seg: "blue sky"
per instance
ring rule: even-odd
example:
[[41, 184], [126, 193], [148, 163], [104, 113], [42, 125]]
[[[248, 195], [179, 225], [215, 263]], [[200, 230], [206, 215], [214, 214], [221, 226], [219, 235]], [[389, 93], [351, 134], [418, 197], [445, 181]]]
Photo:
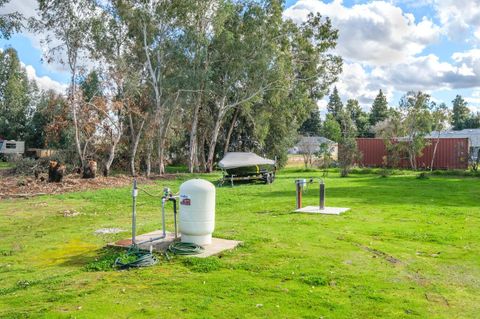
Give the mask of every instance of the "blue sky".
[[[400, 97], [408, 90], [420, 90], [431, 93], [433, 100], [446, 102], [449, 106], [456, 94], [464, 96], [472, 110], [480, 112], [480, 0], [387, 0], [383, 1], [337, 0], [287, 0], [284, 16], [298, 22], [303, 21], [309, 12], [318, 12], [331, 18], [334, 26], [339, 29], [340, 37], [335, 52], [344, 58], [344, 71], [336, 84], [344, 100], [356, 97], [367, 110], [380, 88], [386, 93], [392, 106], [397, 105]], [[68, 82], [68, 73], [58, 64], [42, 63], [42, 47], [39, 36], [25, 32], [14, 35], [10, 40], [0, 39], [0, 48], [13, 47], [19, 52], [20, 59], [25, 65], [30, 77], [36, 78], [41, 87], [63, 90]], [[0, 14], [17, 10], [27, 16], [35, 15], [36, 0], [14, 0], [0, 10]], [[319, 101], [320, 109], [325, 110], [326, 99]]]

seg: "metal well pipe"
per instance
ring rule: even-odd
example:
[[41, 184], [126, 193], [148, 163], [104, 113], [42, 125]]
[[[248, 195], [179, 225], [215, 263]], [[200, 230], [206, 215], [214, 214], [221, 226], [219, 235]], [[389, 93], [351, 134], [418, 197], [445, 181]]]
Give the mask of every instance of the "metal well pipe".
[[135, 245], [136, 245], [136, 198], [138, 195], [137, 182], [136, 178], [134, 178], [132, 192], [132, 244]]
[[302, 180], [296, 180], [296, 209], [298, 209], [302, 208], [302, 188], [303, 184]]
[[168, 200], [173, 201], [174, 217], [175, 236], [175, 238], [176, 240], [178, 236], [177, 235], [177, 205], [176, 207], [177, 202], [175, 197], [168, 198], [170, 199]]
[[322, 210], [325, 208], [325, 185], [322, 179], [320, 182], [320, 186], [319, 203], [319, 209]]
[[165, 239], [166, 235], [166, 231], [165, 218], [165, 198], [162, 198], [162, 230], [163, 236]]

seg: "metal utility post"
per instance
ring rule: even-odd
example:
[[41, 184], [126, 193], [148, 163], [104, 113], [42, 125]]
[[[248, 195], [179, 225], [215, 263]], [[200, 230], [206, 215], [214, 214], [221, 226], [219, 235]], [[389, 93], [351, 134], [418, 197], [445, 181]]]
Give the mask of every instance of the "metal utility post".
[[166, 186], [163, 190], [162, 205], [162, 230], [163, 234], [162, 234], [165, 239], [166, 235], [166, 231], [165, 216], [165, 204], [168, 199], [169, 196], [171, 196], [171, 192], [169, 188], [167, 187]]
[[135, 177], [133, 182], [132, 197], [132, 244], [135, 245], [136, 243], [136, 198], [138, 195], [137, 181]]
[[325, 208], [325, 185], [322, 179], [320, 182], [320, 186], [319, 203], [319, 209], [322, 210]]
[[302, 196], [304, 181], [303, 179], [299, 179], [295, 181], [296, 185], [296, 209], [298, 209], [302, 208]]

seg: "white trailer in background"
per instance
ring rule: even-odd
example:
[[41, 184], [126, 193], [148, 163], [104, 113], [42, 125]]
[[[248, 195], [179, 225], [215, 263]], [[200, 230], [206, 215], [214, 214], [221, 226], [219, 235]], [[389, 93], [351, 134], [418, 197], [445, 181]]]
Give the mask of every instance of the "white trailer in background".
[[21, 141], [7, 140], [0, 140], [0, 154], [24, 154], [25, 150], [25, 142]]

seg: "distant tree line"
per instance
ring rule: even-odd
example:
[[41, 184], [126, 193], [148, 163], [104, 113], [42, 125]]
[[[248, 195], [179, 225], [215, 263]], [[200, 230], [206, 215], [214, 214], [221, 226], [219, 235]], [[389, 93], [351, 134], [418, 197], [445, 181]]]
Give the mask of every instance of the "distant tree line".
[[[143, 1], [39, 0], [38, 18], [21, 22], [42, 37], [46, 52], [45, 61], [64, 64], [70, 75], [68, 90], [63, 94], [38, 91], [33, 81], [28, 81], [13, 48], [4, 52], [17, 58], [15, 69], [5, 64], [0, 73], [19, 85], [0, 92], [3, 122], [0, 127], [0, 136], [10, 139], [26, 139], [28, 147], [46, 147], [66, 150], [71, 156], [68, 162], [83, 169], [91, 158], [96, 160], [107, 175], [113, 167], [128, 170], [133, 174], [157, 172], [163, 174], [167, 164], [186, 164], [190, 171], [212, 171], [216, 161], [229, 151], [253, 151], [285, 163], [287, 150], [294, 142], [300, 126], [316, 108], [316, 101], [324, 97], [341, 72], [342, 59], [328, 52], [335, 47], [338, 36], [329, 19], [318, 15], [310, 15], [305, 23], [298, 25], [282, 17], [283, 1], [244, 1], [222, 0], [192, 1]], [[9, 98], [7, 94], [15, 94], [17, 98]]]
[[[356, 137], [375, 137], [375, 125], [393, 116], [399, 111], [399, 107], [389, 106], [386, 97], [381, 89], [372, 103], [369, 111], [363, 111], [357, 99], [348, 99], [345, 105], [342, 102], [338, 91], [335, 87], [329, 97], [326, 117], [323, 122], [318, 108], [312, 111], [308, 117], [299, 129], [299, 134], [306, 136], [323, 136], [335, 141], [339, 139], [341, 130], [336, 119], [340, 111], [344, 109], [349, 113], [356, 127]], [[468, 104], [461, 95], [456, 95], [455, 99], [451, 101], [450, 114], [446, 127], [453, 130], [472, 129], [480, 128], [480, 112], [474, 112], [469, 109]], [[428, 96], [428, 109], [433, 110], [440, 106], [447, 108], [446, 103], [439, 103], [431, 102]], [[433, 126], [431, 130], [436, 130]], [[407, 96], [411, 94], [410, 91]]]
[[[339, 143], [339, 164], [342, 169], [342, 174], [347, 176], [349, 168], [358, 160], [359, 155], [356, 149], [355, 138], [362, 137], [379, 137], [384, 139], [389, 154], [385, 160], [385, 166], [395, 167], [404, 156], [409, 160], [412, 169], [417, 169], [417, 158], [422, 155], [422, 151], [430, 142], [434, 144], [433, 159], [428, 168], [432, 169], [435, 156], [441, 133], [449, 129], [457, 130], [473, 128], [480, 128], [480, 113], [474, 113], [470, 111], [465, 100], [458, 94], [455, 98], [450, 109], [445, 103], [437, 103], [431, 100], [430, 95], [422, 92], [408, 92], [401, 98], [397, 107], [390, 107], [381, 89], [374, 100], [369, 112], [363, 111], [356, 99], [348, 99], [345, 106], [342, 102], [338, 91], [335, 87], [329, 97], [326, 118], [322, 123], [318, 109], [313, 111], [299, 129], [300, 135], [321, 135]], [[428, 141], [426, 136], [436, 131]]]

